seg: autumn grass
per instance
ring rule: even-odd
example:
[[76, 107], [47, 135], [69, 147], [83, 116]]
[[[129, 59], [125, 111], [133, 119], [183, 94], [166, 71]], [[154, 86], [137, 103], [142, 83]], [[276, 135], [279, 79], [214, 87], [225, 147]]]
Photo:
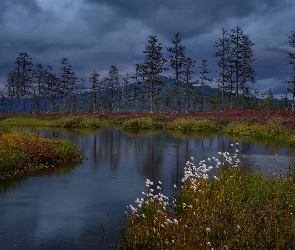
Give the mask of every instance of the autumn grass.
[[[118, 249], [295, 249], [295, 180], [291, 172], [287, 178], [279, 177], [272, 174], [265, 174], [257, 172], [243, 171], [235, 155], [231, 156], [223, 152], [221, 161], [214, 158], [202, 161], [197, 166], [190, 162], [186, 164], [184, 178], [179, 198], [167, 197], [162, 194], [158, 183], [146, 182], [146, 189], [142, 198], [136, 200], [137, 206], [130, 206], [127, 211], [128, 219], [128, 227], [122, 230]], [[215, 165], [224, 167], [217, 176], [209, 176], [210, 169]], [[152, 189], [160, 190], [158, 194]]]
[[8, 126], [28, 126], [49, 127], [54, 127], [75, 128], [98, 128], [108, 123], [106, 122], [98, 119], [80, 116], [72, 116], [68, 117], [66, 116], [64, 117], [59, 117], [54, 119], [34, 118], [27, 118], [17, 117], [7, 118], [1, 121], [0, 120], [0, 124], [2, 124]]
[[180, 119], [176, 119], [170, 123], [166, 126], [168, 130], [178, 131], [187, 132], [216, 132], [221, 130], [221, 129], [215, 121], [212, 121], [208, 119], [202, 118], [204, 119], [197, 119], [187, 118], [189, 119], [182, 118], [178, 118]]
[[98, 128], [105, 125], [114, 124], [120, 126], [125, 130], [165, 129], [170, 131], [191, 132], [199, 133], [200, 132], [219, 132], [240, 137], [253, 138], [261, 140], [272, 140], [284, 142], [286, 145], [295, 146], [295, 112], [283, 111], [275, 111], [271, 112], [265, 111], [228, 111], [224, 112], [191, 112], [187, 113], [175, 112], [160, 112], [148, 113], [142, 112], [120, 113], [78, 114], [48, 113], [50, 114], [32, 114], [0, 115], [0, 126], [38, 126], [55, 127], [78, 128]]
[[157, 120], [150, 117], [140, 117], [138, 118], [133, 118], [126, 120], [122, 123], [122, 128], [125, 129], [155, 129], [164, 128], [165, 126], [164, 122], [160, 121]]
[[233, 121], [229, 123], [223, 127], [223, 132], [226, 134], [243, 137], [248, 138], [252, 138], [260, 140], [270, 140], [275, 141], [282, 142], [291, 146], [295, 146], [295, 138], [294, 129], [285, 125], [283, 119], [275, 118], [270, 118], [263, 122], [258, 122], [252, 123], [241, 121]]
[[0, 178], [3, 179], [5, 178], [23, 174], [27, 172], [32, 172], [37, 170], [56, 166], [63, 163], [74, 162], [82, 160], [83, 156], [81, 152], [77, 149], [75, 145], [69, 141], [64, 139], [50, 138], [41, 137], [34, 134], [29, 134], [23, 135], [19, 133], [6, 133], [0, 132]]

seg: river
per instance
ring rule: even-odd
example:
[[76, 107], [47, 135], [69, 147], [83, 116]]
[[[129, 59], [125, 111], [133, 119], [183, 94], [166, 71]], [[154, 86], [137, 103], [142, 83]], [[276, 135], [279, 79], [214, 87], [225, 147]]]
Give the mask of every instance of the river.
[[[245, 169], [253, 169], [257, 171], [270, 171], [276, 174], [285, 174], [294, 161], [292, 149], [275, 143], [262, 143], [228, 137], [222, 134], [200, 135], [194, 134], [172, 133], [165, 131], [124, 131], [117, 127], [112, 126], [99, 129], [87, 130], [40, 128], [19, 128], [15, 130], [24, 133], [32, 132], [43, 136], [67, 138], [77, 145], [87, 158], [80, 163], [67, 165], [30, 175], [0, 181], [0, 250], [23, 249], [117, 249], [117, 243], [121, 228], [126, 224], [126, 210], [128, 205], [135, 205], [136, 198], [141, 198], [145, 187], [145, 180], [149, 179], [157, 184], [161, 181], [162, 193], [168, 196], [172, 196], [179, 191], [186, 161], [193, 157], [196, 162], [214, 156], [218, 157], [218, 152], [234, 151], [230, 145], [238, 143], [239, 157]], [[174, 189], [174, 183], [179, 189]]]

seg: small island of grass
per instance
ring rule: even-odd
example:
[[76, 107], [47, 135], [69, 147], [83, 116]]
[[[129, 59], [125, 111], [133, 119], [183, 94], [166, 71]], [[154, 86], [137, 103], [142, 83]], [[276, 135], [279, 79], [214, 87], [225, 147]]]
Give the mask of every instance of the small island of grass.
[[29, 172], [33, 172], [42, 169], [58, 166], [59, 164], [79, 161], [83, 159], [83, 155], [82, 154], [73, 143], [65, 139], [51, 138], [42, 137], [35, 134], [6, 133], [0, 132], [0, 179], [5, 179], [5, 178], [23, 174]]

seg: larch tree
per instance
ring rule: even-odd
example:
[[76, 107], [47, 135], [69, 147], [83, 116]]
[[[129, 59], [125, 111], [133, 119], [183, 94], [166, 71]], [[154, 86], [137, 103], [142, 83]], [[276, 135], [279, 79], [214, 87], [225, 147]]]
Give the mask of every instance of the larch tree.
[[211, 72], [208, 68], [207, 60], [203, 59], [205, 60], [202, 60], [202, 63], [200, 67], [200, 77], [198, 83], [201, 87], [201, 100], [200, 98], [201, 106], [201, 110], [204, 111], [205, 95], [205, 87], [209, 85], [207, 84], [212, 82], [212, 78], [211, 78], [208, 76]]
[[244, 107], [245, 102], [245, 98], [249, 92], [249, 83], [255, 83], [255, 78], [256, 74], [255, 70], [253, 66], [253, 61], [254, 63], [255, 59], [253, 51], [251, 47], [255, 44], [250, 41], [249, 35], [243, 35], [242, 40], [242, 47], [241, 58], [242, 56], [241, 65], [241, 76], [240, 80], [241, 100], [240, 109], [242, 110]]
[[291, 70], [292, 70], [291, 76], [287, 81], [287, 82], [289, 85], [289, 87], [287, 89], [288, 92], [292, 94], [292, 112], [294, 111], [294, 107], [295, 91], [295, 32], [293, 31], [292, 30], [290, 35], [287, 35], [288, 39], [288, 41], [291, 47], [289, 51], [287, 52], [288, 56], [288, 64], [292, 65], [291, 66]]
[[238, 109], [239, 103], [239, 95], [242, 94], [242, 100], [240, 108], [243, 108], [243, 104], [245, 92], [248, 83], [250, 82], [255, 83], [255, 71], [252, 64], [255, 60], [253, 51], [251, 47], [256, 44], [251, 42], [251, 41], [248, 35], [244, 35], [244, 32], [240, 26], [236, 26], [235, 28], [231, 30], [230, 38], [231, 48], [231, 56], [232, 56], [229, 60], [232, 64], [232, 70], [231, 74], [234, 80], [235, 84], [235, 109]]
[[229, 36], [226, 30], [222, 28], [222, 38], [220, 38], [215, 42], [213, 46], [217, 49], [213, 56], [217, 58], [219, 58], [218, 63], [220, 70], [219, 74], [220, 78], [216, 81], [218, 81], [218, 87], [221, 92], [221, 110], [225, 110], [225, 100], [226, 92], [229, 88], [229, 82], [230, 82], [229, 78], [230, 64], [230, 60], [229, 62], [231, 48], [230, 43]]
[[174, 78], [175, 80], [174, 84], [175, 96], [175, 111], [180, 111], [181, 107], [181, 100], [180, 96], [181, 88], [182, 83], [181, 78], [184, 72], [185, 56], [185, 51], [186, 47], [180, 42], [182, 42], [182, 38], [181, 33], [177, 32], [172, 40], [172, 45], [173, 46], [166, 48], [168, 52], [168, 62], [169, 66], [173, 71]]
[[14, 84], [14, 87], [17, 99], [17, 111], [20, 112], [24, 112], [25, 110], [25, 99], [29, 98], [30, 97], [32, 93], [33, 75], [33, 68], [32, 70], [33, 65], [32, 60], [27, 53], [20, 53], [15, 62], [16, 66], [12, 75], [15, 78], [10, 82]]
[[183, 87], [184, 91], [185, 107], [185, 112], [187, 113], [190, 106], [191, 101], [191, 97], [193, 85], [192, 78], [193, 76], [196, 72], [196, 70], [194, 69], [196, 61], [189, 57], [187, 57], [184, 61], [184, 70], [183, 83], [184, 81]]
[[112, 65], [109, 70], [107, 78], [105, 79], [106, 81], [106, 86], [107, 100], [109, 112], [113, 112], [117, 104], [118, 111], [120, 110], [119, 101], [118, 90], [120, 86], [120, 79], [119, 72], [116, 66], [117, 65]]
[[72, 67], [69, 61], [67, 58], [62, 58], [60, 62], [61, 66], [60, 71], [60, 95], [60, 100], [61, 98], [63, 102], [63, 106], [62, 111], [65, 112], [69, 111], [68, 99], [70, 98], [71, 90], [72, 69]]
[[147, 100], [147, 98], [145, 86], [145, 77], [144, 70], [144, 66], [141, 62], [141, 64], [136, 64], [135, 67], [135, 73], [133, 77], [133, 78], [135, 82], [134, 87], [135, 85], [135, 97], [140, 103], [140, 107], [141, 111], [145, 110], [145, 104]]
[[160, 78], [161, 73], [164, 71], [163, 63], [164, 65], [165, 60], [162, 54], [162, 44], [158, 42], [158, 40], [157, 36], [153, 36], [151, 34], [148, 38], [148, 44], [145, 49], [143, 53], [145, 54], [145, 58], [143, 63], [142, 65], [143, 75], [145, 79], [146, 88], [148, 93], [149, 101], [149, 109], [152, 114], [155, 108], [155, 100], [156, 96], [159, 92], [162, 84], [163, 82]]
[[100, 82], [99, 77], [100, 77], [99, 73], [97, 73], [94, 69], [93, 71], [89, 77], [89, 81], [91, 85], [92, 86], [90, 86], [93, 97], [93, 113], [96, 113], [98, 109], [98, 91], [103, 90], [100, 87]]
[[43, 94], [45, 89], [45, 85], [47, 77], [47, 73], [46, 68], [44, 68], [41, 64], [37, 64], [33, 72], [33, 79], [34, 84], [33, 93], [32, 99], [33, 97], [33, 104], [31, 108], [32, 110], [37, 112], [40, 113], [41, 109], [41, 104], [43, 100], [44, 102], [44, 98]]
[[239, 86], [242, 68], [242, 45], [243, 31], [241, 27], [240, 26], [236, 26], [235, 28], [230, 31], [232, 32], [230, 35], [230, 40], [232, 47], [232, 56], [231, 61], [233, 64], [233, 75], [235, 84], [234, 89], [235, 87], [235, 109], [237, 109], [238, 105], [239, 90]]

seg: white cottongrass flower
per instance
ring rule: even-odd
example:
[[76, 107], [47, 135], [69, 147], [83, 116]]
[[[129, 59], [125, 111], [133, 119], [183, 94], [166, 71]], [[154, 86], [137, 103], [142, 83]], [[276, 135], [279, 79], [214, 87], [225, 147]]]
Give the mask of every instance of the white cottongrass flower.
[[239, 225], [237, 225], [237, 231], [240, 231], [241, 230], [241, 226]]
[[209, 233], [211, 232], [211, 229], [210, 228], [206, 228], [206, 232]]
[[161, 185], [163, 183], [160, 181], [157, 182]]
[[177, 187], [175, 183], [174, 186], [175, 190]]
[[160, 190], [162, 188], [158, 186], [157, 185], [157, 189]]

